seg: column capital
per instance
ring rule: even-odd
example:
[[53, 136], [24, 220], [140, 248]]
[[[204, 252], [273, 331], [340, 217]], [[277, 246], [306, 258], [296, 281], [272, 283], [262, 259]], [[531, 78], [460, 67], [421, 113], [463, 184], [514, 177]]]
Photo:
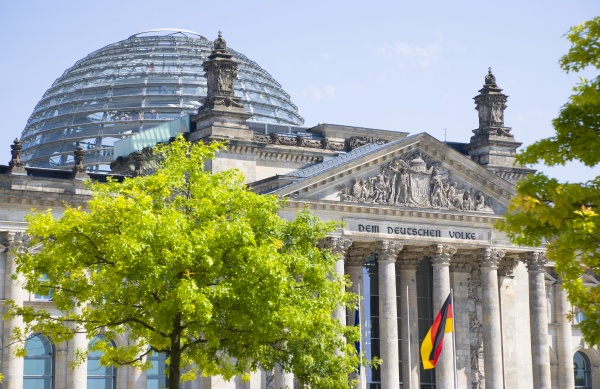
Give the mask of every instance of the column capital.
[[480, 268], [490, 268], [494, 269], [498, 267], [498, 262], [504, 257], [505, 253], [504, 251], [493, 248], [482, 248], [474, 251], [472, 255], [473, 255], [474, 259], [480, 263]]
[[454, 246], [442, 245], [431, 245], [428, 250], [430, 254], [430, 259], [433, 266], [449, 266], [451, 260], [453, 255], [457, 252], [456, 248]]
[[543, 252], [537, 251], [533, 251], [531, 252], [527, 252], [520, 255], [520, 259], [526, 263], [529, 272], [544, 272], [547, 261], [545, 257]]
[[374, 243], [374, 250], [378, 256], [378, 261], [395, 261], [398, 253], [402, 250], [404, 246], [401, 242], [382, 240], [384, 241], [378, 241]]
[[471, 273], [472, 267], [470, 263], [471, 257], [466, 255], [455, 255], [452, 259], [450, 266], [450, 272]]
[[424, 252], [419, 252], [401, 251], [398, 256], [397, 264], [400, 270], [416, 270], [417, 266], [424, 256]]
[[0, 250], [12, 250], [21, 247], [29, 241], [29, 236], [25, 232], [19, 231], [4, 231], [0, 233]]
[[516, 267], [518, 264], [518, 259], [514, 258], [503, 258], [498, 264], [498, 275], [506, 277], [511, 277], [513, 276], [513, 272]]
[[338, 237], [327, 237], [319, 241], [319, 248], [324, 249], [329, 249], [332, 253], [337, 254], [345, 255], [348, 249], [352, 244], [352, 240], [348, 238]]
[[358, 266], [363, 267], [366, 257], [370, 254], [370, 250], [366, 248], [361, 248], [353, 246], [348, 249], [346, 256], [346, 266]]

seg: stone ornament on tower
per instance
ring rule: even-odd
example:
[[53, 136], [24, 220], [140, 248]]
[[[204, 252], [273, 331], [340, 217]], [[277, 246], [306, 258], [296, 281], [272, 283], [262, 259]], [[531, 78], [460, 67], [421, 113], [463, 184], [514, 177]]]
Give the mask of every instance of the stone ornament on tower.
[[488, 73], [485, 77], [485, 82], [483, 87], [479, 92], [480, 94], [474, 98], [477, 110], [479, 114], [479, 128], [473, 131], [476, 134], [485, 134], [513, 138], [509, 128], [504, 126], [504, 110], [507, 108], [506, 103], [508, 96], [502, 93], [502, 89], [497, 86], [495, 77], [490, 67]]
[[21, 158], [22, 147], [22, 143], [16, 138], [11, 146], [11, 159], [9, 163], [10, 171], [11, 174], [20, 173], [22, 174], [26, 172], [24, 167], [25, 165]]
[[74, 159], [75, 163], [72, 170], [74, 178], [87, 178], [86, 168], [84, 165], [84, 152], [79, 142], [77, 142], [76, 147], [74, 153]]
[[203, 66], [207, 80], [207, 96], [202, 107], [200, 108], [199, 112], [203, 110], [216, 108], [214, 106], [221, 106], [239, 108], [243, 108], [239, 98], [234, 97], [234, 82], [237, 75], [238, 64], [231, 53], [227, 50], [226, 43], [220, 31], [218, 37], [214, 42], [214, 47], [210, 55], [208, 60], [203, 63]]

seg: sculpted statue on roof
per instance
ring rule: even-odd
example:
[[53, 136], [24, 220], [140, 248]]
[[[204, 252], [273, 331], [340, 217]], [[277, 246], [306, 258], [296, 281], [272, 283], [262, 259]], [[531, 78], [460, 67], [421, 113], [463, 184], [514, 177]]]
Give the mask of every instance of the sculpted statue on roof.
[[382, 166], [378, 174], [362, 178], [356, 178], [351, 185], [344, 185], [339, 188], [339, 196], [341, 201], [364, 203], [383, 204], [412, 207], [470, 211], [493, 213], [492, 209], [487, 203], [482, 191], [460, 185], [455, 181], [450, 181], [450, 174], [437, 165], [433, 164], [428, 167], [421, 155], [418, 154], [411, 159], [405, 160], [399, 157]]

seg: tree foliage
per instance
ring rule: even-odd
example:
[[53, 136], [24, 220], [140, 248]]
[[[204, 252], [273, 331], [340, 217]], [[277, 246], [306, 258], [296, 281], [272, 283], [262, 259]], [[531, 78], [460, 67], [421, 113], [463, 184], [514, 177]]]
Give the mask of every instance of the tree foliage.
[[[87, 209], [67, 208], [61, 218], [56, 219], [48, 212], [35, 213], [27, 217], [31, 246], [44, 248], [17, 255], [17, 268], [26, 290], [43, 295], [52, 290], [53, 304], [64, 314], [13, 305], [10, 314], [23, 316], [25, 326], [14, 334], [17, 339], [39, 331], [57, 342], [71, 339], [78, 327], [84, 329], [88, 339], [103, 333], [105, 341], [95, 342], [91, 347], [104, 353], [101, 364], [117, 366], [127, 364], [148, 368], [139, 356], [160, 352], [167, 353], [170, 388], [179, 388], [180, 374], [183, 381], [194, 378], [198, 371], [203, 375], [244, 376], [258, 368], [272, 369], [276, 363], [292, 373], [303, 383], [316, 388], [346, 388], [349, 374], [360, 362], [352, 345], [358, 335], [357, 329], [343, 326], [331, 315], [337, 307], [356, 303], [356, 296], [344, 292], [347, 281], [334, 273], [335, 255], [316, 247], [316, 242], [338, 226], [335, 222], [322, 222], [307, 212], [300, 212], [292, 222], [278, 217], [279, 200], [272, 196], [257, 195], [244, 188], [242, 175], [235, 170], [212, 174], [203, 170], [204, 163], [223, 145], [190, 144], [180, 138], [171, 144], [157, 149], [165, 158], [154, 175], [89, 185], [93, 194]], [[129, 343], [117, 342], [118, 347], [111, 347], [110, 342], [124, 334], [128, 335]], [[80, 350], [79, 356], [84, 359], [87, 350]]]
[[[517, 186], [517, 196], [512, 200], [506, 220], [499, 224], [500, 229], [505, 231], [516, 244], [535, 246], [547, 241], [547, 258], [555, 263], [571, 303], [583, 312], [586, 318], [579, 326], [590, 345], [600, 344], [600, 286], [588, 287], [583, 284], [582, 275], [587, 272], [596, 275], [600, 274], [600, 219], [598, 207], [600, 203], [600, 175], [585, 183], [562, 183], [539, 172], [521, 181]], [[572, 45], [568, 53], [558, 61], [565, 72], [591, 71], [596, 77], [590, 80], [582, 78], [553, 123], [556, 132], [555, 136], [541, 140], [529, 146], [516, 157], [521, 164], [544, 162], [547, 166], [563, 165], [568, 161], [580, 161], [588, 167], [597, 167], [600, 161], [600, 74], [600, 16], [571, 28], [567, 36]]]

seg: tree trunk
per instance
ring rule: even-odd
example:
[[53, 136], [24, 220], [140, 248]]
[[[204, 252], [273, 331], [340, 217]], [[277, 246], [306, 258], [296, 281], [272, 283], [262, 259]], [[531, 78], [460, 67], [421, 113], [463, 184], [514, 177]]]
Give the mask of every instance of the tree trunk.
[[169, 374], [169, 389], [180, 389], [180, 384], [181, 376], [180, 372], [181, 356], [181, 346], [180, 339], [181, 331], [180, 318], [180, 314], [177, 314], [174, 320], [174, 326], [173, 331], [171, 335], [171, 349], [170, 353]]

